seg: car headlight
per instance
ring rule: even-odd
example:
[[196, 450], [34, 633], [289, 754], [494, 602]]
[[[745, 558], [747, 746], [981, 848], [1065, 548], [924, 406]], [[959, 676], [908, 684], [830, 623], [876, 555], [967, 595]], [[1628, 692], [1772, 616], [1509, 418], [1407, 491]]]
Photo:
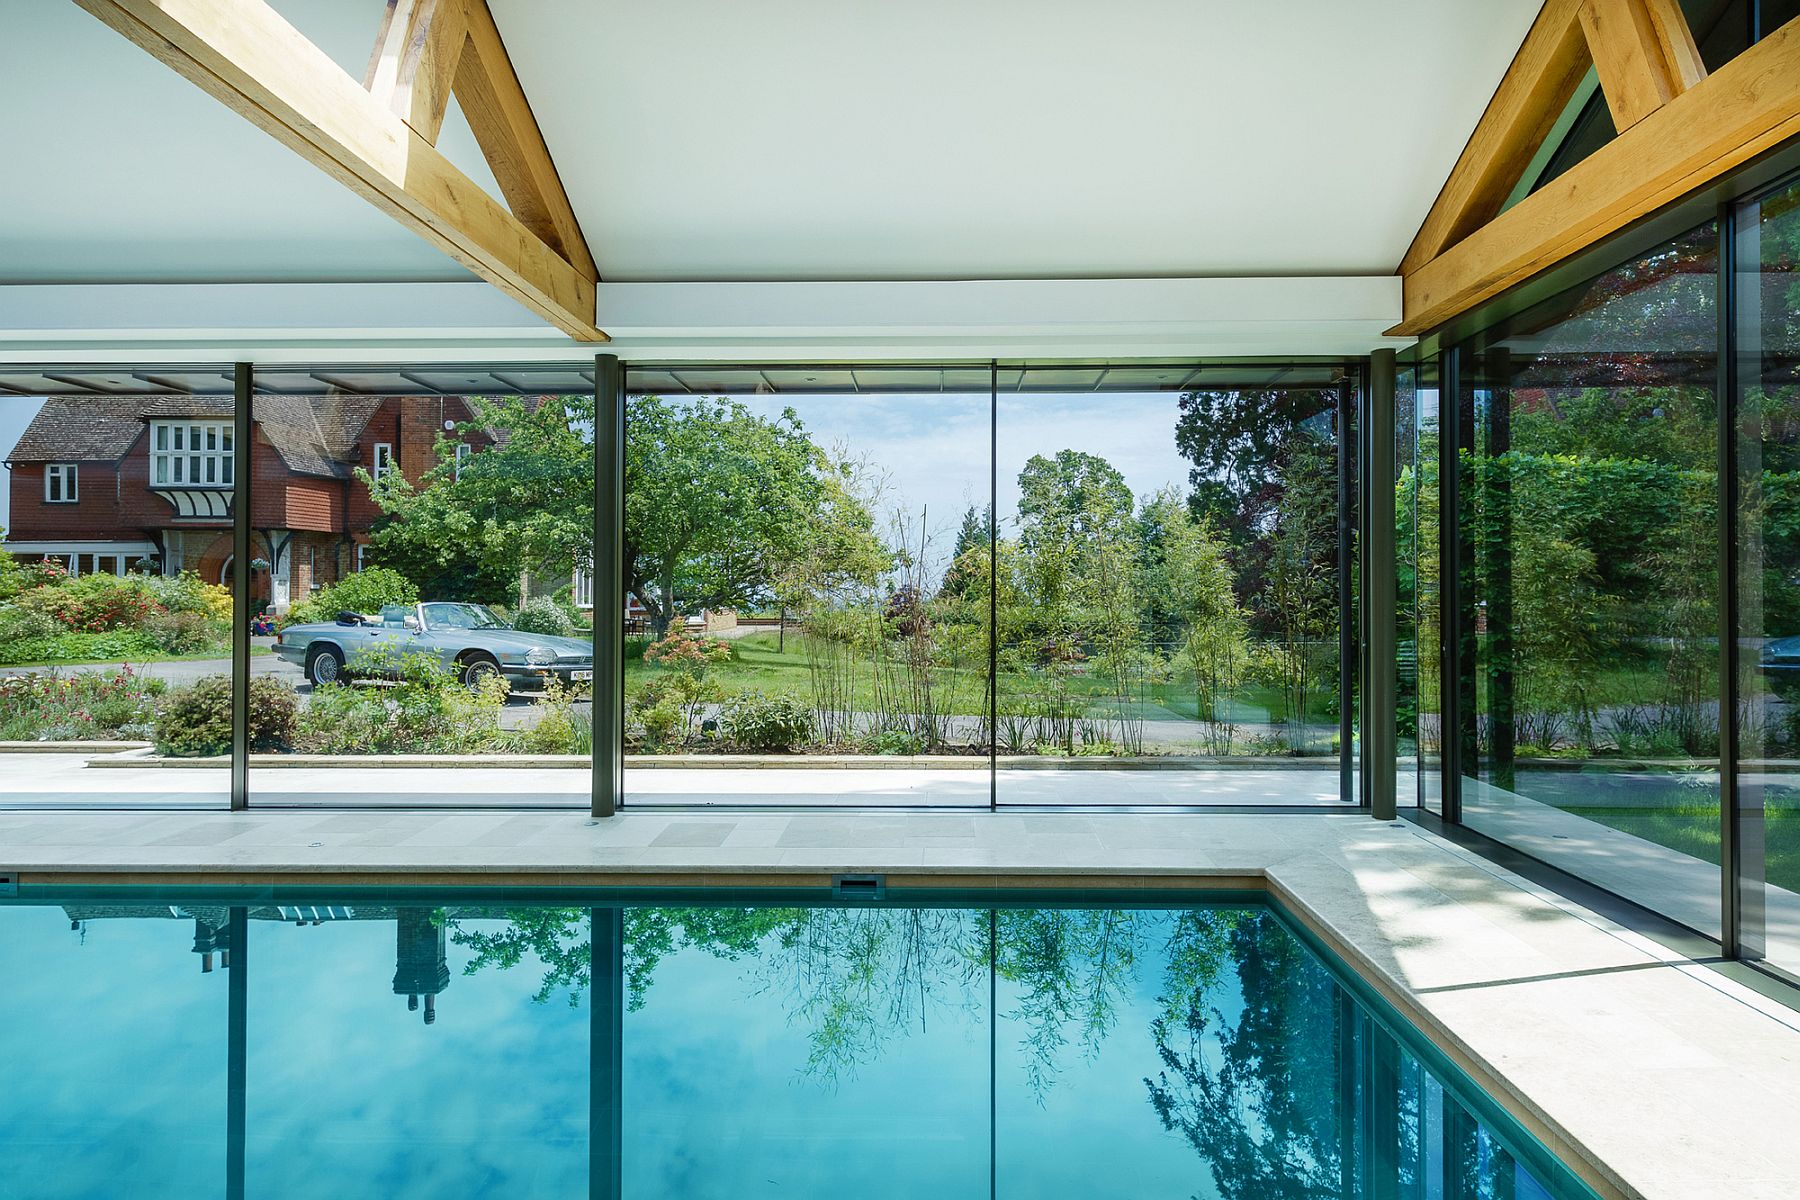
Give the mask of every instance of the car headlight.
[[544, 666], [553, 663], [556, 658], [555, 652], [541, 647], [535, 647], [527, 652], [525, 661], [531, 666]]

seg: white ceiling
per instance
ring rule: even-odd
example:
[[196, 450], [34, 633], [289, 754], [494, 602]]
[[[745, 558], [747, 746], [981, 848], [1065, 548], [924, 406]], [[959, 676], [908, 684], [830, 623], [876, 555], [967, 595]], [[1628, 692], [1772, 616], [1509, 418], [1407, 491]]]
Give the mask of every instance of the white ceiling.
[[[0, 283], [233, 281], [442, 280], [471, 278], [463, 268], [67, 0], [0, 0], [0, 274]], [[275, 6], [341, 63], [350, 61], [359, 80], [380, 24], [381, 0], [278, 0]], [[467, 170], [482, 162], [463, 126], [468, 145], [448, 154]]]
[[840, 0], [489, 0], [604, 276], [610, 280], [945, 279], [1392, 272], [1539, 8], [1539, 0], [956, 0], [847, 4]]

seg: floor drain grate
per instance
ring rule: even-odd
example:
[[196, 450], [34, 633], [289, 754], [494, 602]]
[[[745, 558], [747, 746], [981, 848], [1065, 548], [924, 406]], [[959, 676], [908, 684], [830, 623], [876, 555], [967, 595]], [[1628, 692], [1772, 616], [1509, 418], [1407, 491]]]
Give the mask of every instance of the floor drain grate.
[[866, 875], [842, 874], [833, 877], [832, 886], [834, 896], [841, 899], [878, 900], [883, 898], [885, 891], [885, 876], [870, 874]]

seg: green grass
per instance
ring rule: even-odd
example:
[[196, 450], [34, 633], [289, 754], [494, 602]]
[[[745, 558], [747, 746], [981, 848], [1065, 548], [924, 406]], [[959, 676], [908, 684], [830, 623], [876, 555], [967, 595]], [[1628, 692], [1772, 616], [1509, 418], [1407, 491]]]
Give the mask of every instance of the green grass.
[[[1701, 804], [1666, 807], [1603, 807], [1569, 806], [1566, 811], [1714, 865], [1720, 863], [1720, 821], [1718, 808]], [[1800, 794], [1768, 797], [1764, 823], [1764, 879], [1770, 884], [1800, 893]]]
[[[811, 695], [811, 683], [803, 636], [790, 632], [783, 643], [774, 632], [758, 632], [730, 641], [734, 658], [712, 669], [710, 677], [729, 693], [753, 687], [771, 693], [785, 692], [803, 696]], [[1243, 687], [1229, 703], [1229, 716], [1240, 723], [1261, 723], [1279, 719], [1285, 708], [1278, 689], [1260, 686]], [[1190, 689], [1177, 682], [1152, 683], [1144, 716], [1147, 720], [1193, 720], [1198, 709]], [[956, 715], [975, 716], [982, 712], [984, 665], [966, 669], [939, 671], [938, 680], [953, 694], [951, 712]], [[642, 660], [647, 638], [626, 638], [624, 649], [627, 694], [634, 694], [642, 683], [661, 672]], [[1096, 713], [1106, 711], [1109, 698], [1104, 680], [1090, 675], [1071, 679], [1071, 692], [1089, 699]], [[999, 679], [1002, 697], [1030, 695], [1032, 681], [1018, 674], [1003, 672]], [[1311, 724], [1334, 725], [1336, 717], [1325, 709], [1329, 697], [1320, 692], [1308, 706]], [[871, 711], [875, 703], [865, 669], [859, 673], [854, 698], [858, 711]]]
[[[73, 659], [6, 664], [5, 670], [37, 670], [84, 666], [114, 666], [126, 663], [132, 666], [171, 662], [204, 661], [230, 658], [230, 650], [224, 650], [185, 655], [162, 654], [117, 656], [102, 658]], [[264, 656], [272, 652], [269, 647], [251, 646], [250, 657]]]

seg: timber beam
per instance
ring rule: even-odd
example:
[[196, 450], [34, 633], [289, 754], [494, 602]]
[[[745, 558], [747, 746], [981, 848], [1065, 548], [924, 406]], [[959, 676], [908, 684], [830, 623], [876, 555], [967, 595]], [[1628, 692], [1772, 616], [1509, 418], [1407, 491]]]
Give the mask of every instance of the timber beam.
[[[1708, 76], [1676, 0], [1549, 0], [1401, 266], [1404, 320], [1389, 333], [1404, 337], [1429, 332], [1800, 134], [1800, 20], [1787, 23]], [[1547, 112], [1567, 103], [1569, 70], [1578, 77], [1594, 65], [1619, 135], [1501, 214], [1498, 207], [1535, 147], [1519, 130], [1537, 130]]]
[[[365, 87], [261, 0], [74, 0], [77, 4], [458, 261], [579, 341], [606, 341], [595, 324], [595, 269], [517, 83], [483, 0], [392, 0]], [[503, 147], [507, 160], [494, 172], [517, 215], [448, 161], [434, 144], [450, 97], [463, 73], [482, 76], [498, 115], [469, 113], [486, 155]]]

